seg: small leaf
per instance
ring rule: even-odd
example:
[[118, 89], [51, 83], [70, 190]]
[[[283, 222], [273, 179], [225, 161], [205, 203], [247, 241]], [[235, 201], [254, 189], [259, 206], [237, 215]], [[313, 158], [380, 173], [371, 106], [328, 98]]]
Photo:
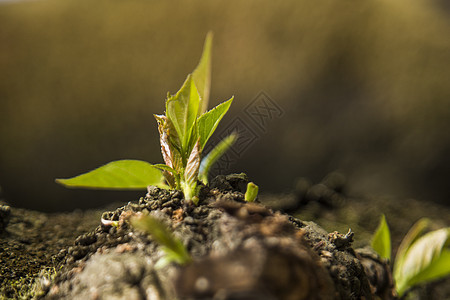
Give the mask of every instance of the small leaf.
[[167, 124], [168, 120], [166, 116], [162, 115], [157, 115], [155, 114], [154, 116], [157, 121], [158, 125], [158, 129], [160, 137], [160, 142], [162, 155], [165, 163], [168, 167], [173, 168], [174, 166], [173, 158], [173, 154], [170, 145]]
[[443, 249], [439, 257], [433, 261], [430, 265], [416, 276], [410, 281], [410, 285], [414, 285], [420, 283], [429, 282], [429, 281], [444, 277], [450, 274], [450, 250], [446, 249]]
[[249, 182], [247, 185], [247, 187], [245, 195], [245, 201], [248, 202], [254, 202], [257, 197], [259, 189], [259, 187], [255, 184], [253, 182]]
[[160, 136], [161, 152], [166, 165], [176, 170], [180, 170], [182, 166], [181, 147], [181, 143], [175, 128], [171, 121], [164, 115], [155, 115], [154, 116], [157, 121], [158, 125], [158, 129]]
[[158, 169], [162, 170], [163, 171], [167, 171], [172, 173], [175, 174], [177, 173], [176, 170], [175, 170], [167, 165], [163, 164], [154, 164], [153, 166]]
[[186, 166], [184, 177], [187, 184], [191, 185], [197, 182], [200, 165], [200, 156], [201, 154], [199, 141], [197, 141], [188, 159]]
[[199, 115], [204, 113], [207, 109], [209, 100], [210, 89], [211, 77], [211, 52], [213, 36], [212, 32], [208, 32], [207, 36], [204, 43], [203, 52], [199, 63], [196, 68], [192, 73], [194, 82], [197, 88], [201, 98], [200, 103], [200, 109], [198, 113]]
[[430, 232], [419, 238], [411, 245], [405, 255], [401, 269], [396, 272], [395, 280], [399, 296], [402, 296], [406, 290], [416, 284], [422, 283], [450, 274], [449, 250], [444, 248], [448, 242], [450, 235], [450, 228], [444, 228], [431, 232]]
[[190, 139], [192, 129], [196, 121], [199, 108], [200, 96], [190, 74], [186, 80], [180, 90], [173, 96], [168, 99], [166, 103], [166, 114], [169, 120], [173, 125], [180, 139], [182, 151], [186, 151], [188, 147], [188, 143]]
[[211, 151], [205, 158], [201, 161], [199, 174], [199, 178], [204, 184], [208, 184], [208, 175], [210, 170], [212, 166], [234, 143], [237, 139], [237, 133], [232, 133], [224, 139], [217, 145]]
[[422, 218], [414, 224], [405, 236], [402, 241], [399, 247], [398, 247], [396, 256], [393, 269], [393, 275], [395, 279], [401, 277], [400, 273], [403, 267], [404, 260], [407, 252], [411, 246], [428, 227], [430, 222], [430, 220], [426, 218]]
[[131, 223], [134, 227], [144, 231], [147, 233], [159, 244], [166, 255], [164, 259], [164, 263], [175, 262], [181, 265], [185, 265], [191, 261], [190, 255], [186, 248], [172, 233], [161, 221], [154, 217], [150, 215], [139, 214], [141, 215], [131, 218]]
[[216, 129], [219, 123], [228, 110], [234, 98], [234, 97], [220, 104], [211, 110], [205, 113], [198, 118], [198, 133], [200, 137], [200, 144], [202, 150], [209, 139], [212, 135]]
[[144, 189], [150, 185], [154, 185], [164, 188], [168, 188], [164, 183], [162, 172], [149, 163], [147, 162], [136, 160], [120, 160], [111, 162], [89, 172], [67, 179], [56, 179], [56, 182], [61, 184], [67, 187], [78, 188], [107, 189]]
[[383, 258], [390, 260], [391, 258], [391, 242], [390, 231], [384, 215], [383, 213], [379, 225], [373, 237], [372, 242], [372, 248]]
[[198, 202], [198, 196], [197, 198], [198, 192], [197, 183], [199, 170], [200, 166], [200, 158], [201, 152], [199, 148], [199, 142], [198, 139], [195, 145], [191, 152], [187, 162], [183, 180], [181, 185], [184, 196], [186, 200], [192, 200], [197, 206]]

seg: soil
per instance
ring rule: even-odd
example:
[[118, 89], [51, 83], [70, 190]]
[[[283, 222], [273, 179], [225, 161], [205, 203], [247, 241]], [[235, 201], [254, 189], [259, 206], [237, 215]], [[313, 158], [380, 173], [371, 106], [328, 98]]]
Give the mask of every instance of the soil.
[[[248, 179], [244, 174], [215, 177], [209, 186], [201, 189], [199, 206], [184, 200], [181, 192], [149, 188], [148, 193], [137, 201], [107, 209], [55, 214], [47, 214], [11, 207], [4, 202], [0, 205], [0, 299], [278, 299], [395, 299], [390, 267], [367, 247], [382, 212], [386, 214], [392, 233], [394, 250], [412, 224], [419, 218], [424, 216], [432, 218], [435, 228], [449, 226], [450, 212], [448, 208], [412, 200], [349, 196], [346, 178], [338, 173], [332, 173], [315, 185], [305, 178], [298, 179], [294, 192], [281, 195], [261, 195], [256, 203], [245, 203], [243, 194]], [[185, 267], [172, 264], [161, 267], [156, 266], [165, 253], [148, 235], [131, 227], [128, 220], [137, 213], [150, 213], [165, 223], [189, 250], [194, 261]], [[411, 299], [448, 299], [450, 295], [449, 280], [445, 279], [418, 288], [409, 294]]]

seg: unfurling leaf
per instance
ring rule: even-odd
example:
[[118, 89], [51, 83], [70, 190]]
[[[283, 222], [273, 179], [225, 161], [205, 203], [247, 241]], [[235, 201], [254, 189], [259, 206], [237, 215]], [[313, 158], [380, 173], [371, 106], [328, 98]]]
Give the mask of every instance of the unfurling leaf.
[[191, 258], [186, 248], [172, 233], [161, 221], [150, 215], [139, 214], [141, 215], [131, 218], [131, 223], [134, 227], [144, 231], [148, 234], [159, 244], [166, 255], [164, 262], [174, 262], [179, 264], [184, 265], [190, 262]]
[[199, 178], [204, 184], [208, 184], [208, 175], [210, 170], [212, 166], [234, 143], [238, 137], [236, 133], [232, 133], [224, 139], [217, 145], [211, 151], [201, 162], [200, 167]]
[[372, 242], [372, 248], [383, 258], [390, 260], [391, 258], [391, 242], [390, 231], [384, 215], [383, 213], [379, 225], [373, 237]]
[[185, 155], [188, 150], [188, 145], [193, 127], [196, 121], [199, 108], [200, 96], [190, 74], [186, 80], [180, 90], [173, 96], [168, 99], [166, 103], [166, 114], [169, 120], [173, 125], [177, 133], [181, 143], [182, 157]]
[[186, 166], [184, 177], [186, 183], [191, 185], [195, 183], [196, 183], [198, 176], [200, 165], [200, 161], [201, 153], [199, 141], [197, 141], [188, 159]]
[[68, 187], [77, 188], [112, 189], [145, 189], [149, 185], [153, 185], [165, 188], [168, 188], [164, 183], [164, 178], [161, 171], [156, 168], [151, 164], [143, 161], [135, 160], [120, 160], [111, 162], [91, 171], [72, 178], [64, 179], [56, 179], [56, 182]]
[[197, 196], [198, 192], [197, 185], [198, 176], [200, 164], [200, 158], [201, 152], [199, 148], [199, 142], [198, 140], [193, 148], [187, 162], [186, 167], [184, 174], [184, 179], [182, 183], [182, 189], [186, 200], [191, 200], [197, 205], [199, 200]]
[[158, 129], [160, 137], [161, 152], [165, 163], [168, 167], [173, 168], [174, 166], [172, 156], [172, 152], [170, 148], [169, 141], [167, 125], [167, 117], [163, 115], [157, 115], [155, 114], [154, 116], [157, 121], [158, 125]]
[[247, 187], [245, 195], [245, 201], [248, 202], [254, 202], [257, 197], [259, 189], [259, 187], [255, 184], [253, 182], [249, 182], [247, 185]]
[[164, 115], [155, 115], [154, 116], [157, 121], [158, 125], [158, 129], [160, 136], [161, 151], [165, 164], [171, 168], [178, 170], [182, 164], [182, 160], [180, 152], [181, 144], [177, 133], [175, 128], [168, 118]]
[[402, 241], [399, 247], [398, 247], [396, 256], [393, 269], [393, 275], [395, 279], [401, 277], [400, 273], [403, 268], [403, 264], [406, 257], [406, 253], [415, 241], [423, 234], [430, 224], [430, 220], [426, 218], [422, 218], [414, 224], [405, 236]]
[[402, 296], [407, 289], [414, 285], [427, 282], [450, 274], [450, 250], [447, 248], [450, 235], [450, 228], [445, 228], [430, 232], [417, 239], [409, 248], [406, 252], [401, 267], [395, 273], [396, 288], [399, 296]]
[[218, 105], [214, 108], [200, 116], [198, 119], [198, 133], [200, 137], [200, 144], [202, 150], [209, 139], [216, 129], [219, 123], [223, 117], [227, 112], [234, 98], [234, 97]]
[[208, 32], [207, 36], [204, 43], [203, 52], [199, 63], [196, 68], [193, 72], [193, 79], [201, 98], [200, 103], [200, 107], [198, 115], [203, 114], [207, 109], [209, 100], [211, 77], [211, 52], [213, 35], [212, 32]]

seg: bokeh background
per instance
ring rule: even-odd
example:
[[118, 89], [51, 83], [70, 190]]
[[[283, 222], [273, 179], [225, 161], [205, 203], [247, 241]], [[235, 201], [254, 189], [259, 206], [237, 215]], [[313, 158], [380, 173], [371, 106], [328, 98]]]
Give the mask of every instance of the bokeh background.
[[[54, 184], [54, 178], [74, 176], [113, 160], [131, 158], [157, 163], [162, 162], [154, 113], [163, 113], [166, 92], [174, 93], [197, 64], [206, 34], [211, 29], [214, 33], [213, 66], [211, 106], [235, 96], [235, 101], [218, 131], [224, 130], [238, 118], [255, 133], [255, 138], [229, 167], [230, 172], [246, 172], [260, 187], [262, 192], [284, 192], [292, 190], [296, 177], [305, 176], [318, 181], [330, 171], [339, 170], [348, 177], [353, 192], [384, 195], [450, 204], [450, 6], [446, 0], [343, 0], [228, 1], [86, 0], [38, 0], [34, 1], [0, 1], [0, 184], [4, 198], [12, 205], [44, 211], [59, 211], [98, 207], [112, 201], [136, 200], [143, 192], [117, 192], [70, 190]], [[262, 94], [277, 105], [283, 113], [268, 119], [262, 129], [244, 113]]]

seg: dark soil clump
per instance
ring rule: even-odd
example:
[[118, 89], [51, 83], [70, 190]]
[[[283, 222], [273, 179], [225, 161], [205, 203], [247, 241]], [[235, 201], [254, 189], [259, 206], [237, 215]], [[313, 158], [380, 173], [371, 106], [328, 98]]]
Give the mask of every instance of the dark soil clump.
[[[304, 222], [266, 208], [259, 204], [245, 203], [239, 186], [245, 186], [246, 178], [241, 175], [215, 178], [212, 185], [222, 187], [222, 191], [216, 188], [204, 188], [201, 194], [201, 202], [198, 207], [186, 202], [179, 191], [166, 191], [152, 186], [145, 198], [141, 198], [138, 203], [130, 203], [114, 211], [102, 213], [102, 223], [95, 230], [77, 238], [74, 246], [69, 248], [63, 270], [56, 277], [46, 299], [100, 298], [129, 299], [135, 299], [243, 299], [371, 299], [373, 295], [370, 284], [363, 267], [352, 247], [353, 233], [342, 235], [336, 232], [329, 234], [313, 223]], [[128, 222], [129, 217], [140, 212], [150, 213], [166, 223], [187, 247], [195, 262], [185, 267], [172, 265], [162, 268], [155, 267], [162, 254], [158, 246], [146, 235], [131, 228]]]
[[[336, 215], [352, 201], [345, 194], [344, 178], [334, 175], [318, 185], [299, 183], [300, 193], [278, 197], [277, 203], [270, 196], [259, 199], [266, 204], [276, 203], [273, 210], [258, 203], [245, 203], [243, 192], [248, 179], [244, 174], [216, 177], [208, 187], [203, 187], [200, 193], [200, 202], [198, 206], [184, 200], [182, 193], [151, 187], [145, 197], [113, 210], [104, 212], [48, 215], [11, 208], [0, 211], [10, 211], [2, 216], [0, 224], [6, 224], [1, 232], [2, 290], [3, 297], [19, 298], [21, 292], [25, 298], [67, 299], [293, 299], [395, 299], [390, 267], [369, 248], [353, 249], [362, 226], [354, 232], [347, 227], [340, 233], [336, 231], [329, 232], [295, 212], [302, 211], [307, 215], [312, 211], [319, 221], [331, 211]], [[165, 254], [150, 236], [130, 226], [129, 218], [139, 213], [150, 214], [162, 221], [187, 248], [194, 261], [186, 266], [172, 264], [161, 266], [157, 264]], [[56, 233], [54, 226], [70, 227], [66, 233]], [[289, 211], [292, 215], [278, 211]]]

